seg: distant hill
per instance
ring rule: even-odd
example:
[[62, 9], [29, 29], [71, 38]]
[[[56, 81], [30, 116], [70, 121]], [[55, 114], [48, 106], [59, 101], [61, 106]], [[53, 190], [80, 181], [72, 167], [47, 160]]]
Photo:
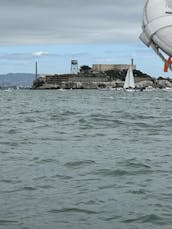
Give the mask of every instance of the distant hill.
[[10, 73], [8, 74], [0, 75], [0, 87], [12, 87], [16, 86], [23, 87], [31, 87], [32, 85], [32, 83], [35, 78], [35, 74], [25, 73]]

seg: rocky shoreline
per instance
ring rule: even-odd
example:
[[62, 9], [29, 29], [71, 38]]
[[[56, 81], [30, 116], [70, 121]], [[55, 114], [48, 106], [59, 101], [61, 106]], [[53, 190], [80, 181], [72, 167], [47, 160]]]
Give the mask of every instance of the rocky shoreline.
[[[34, 79], [32, 88], [35, 89], [94, 89], [123, 88], [126, 72], [126, 70], [119, 71], [115, 70], [117, 71], [111, 71], [94, 73], [84, 74], [79, 74], [75, 75], [69, 74], [63, 74], [47, 75], [39, 77], [35, 80]], [[138, 70], [133, 71], [134, 75], [136, 88], [141, 90], [149, 88], [157, 88], [161, 89], [166, 88], [172, 88], [172, 80], [170, 79], [160, 77], [158, 78], [154, 78]]]

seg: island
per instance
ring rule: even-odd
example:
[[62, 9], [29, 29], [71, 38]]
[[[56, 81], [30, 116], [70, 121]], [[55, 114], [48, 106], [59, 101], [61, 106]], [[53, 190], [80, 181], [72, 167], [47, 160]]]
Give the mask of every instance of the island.
[[[98, 64], [92, 66], [92, 68], [86, 65], [81, 66], [79, 71], [74, 73], [66, 74], [58, 74], [38, 76], [36, 78], [33, 82], [32, 88], [35, 89], [109, 89], [118, 89], [123, 88], [124, 83], [127, 71], [129, 65], [108, 65]], [[172, 80], [169, 78], [163, 78], [161, 77], [157, 78], [151, 77], [151, 76], [136, 69], [136, 65], [133, 65], [133, 72], [135, 81], [136, 89], [142, 90], [149, 88], [161, 88], [159, 89], [168, 88], [172, 88]]]

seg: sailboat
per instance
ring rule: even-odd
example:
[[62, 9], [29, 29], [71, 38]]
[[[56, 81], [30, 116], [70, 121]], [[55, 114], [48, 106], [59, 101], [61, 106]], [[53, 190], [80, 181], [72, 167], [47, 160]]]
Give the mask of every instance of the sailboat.
[[130, 65], [128, 70], [127, 73], [125, 80], [125, 82], [123, 88], [128, 91], [129, 90], [134, 90], [135, 89], [135, 85], [133, 73], [132, 65]]

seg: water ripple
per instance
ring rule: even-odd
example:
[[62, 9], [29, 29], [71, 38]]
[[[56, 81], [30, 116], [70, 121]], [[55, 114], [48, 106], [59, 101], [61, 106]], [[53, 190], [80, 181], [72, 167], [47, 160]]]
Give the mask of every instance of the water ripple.
[[149, 223], [157, 225], [164, 225], [166, 224], [166, 220], [163, 218], [159, 216], [154, 214], [149, 214], [151, 215], [147, 215], [131, 219], [124, 220], [123, 222], [128, 223], [138, 222], [141, 223]]
[[81, 161], [78, 161], [68, 162], [64, 165], [71, 168], [77, 168], [83, 166], [88, 166], [94, 164], [96, 164], [96, 162], [92, 160], [85, 160]]
[[99, 169], [101, 170], [97, 170], [95, 174], [99, 174], [105, 176], [123, 176], [128, 175], [128, 172], [126, 170], [118, 169], [114, 170], [108, 169]]
[[75, 208], [63, 208], [61, 209], [53, 209], [48, 211], [48, 212], [56, 214], [59, 213], [82, 213], [90, 215], [91, 213], [91, 215], [94, 214], [98, 214], [99, 212], [87, 209]]
[[19, 221], [11, 220], [1, 220], [0, 218], [0, 225], [3, 225], [1, 226], [5, 225], [4, 226], [10, 224], [17, 224], [18, 222]]

